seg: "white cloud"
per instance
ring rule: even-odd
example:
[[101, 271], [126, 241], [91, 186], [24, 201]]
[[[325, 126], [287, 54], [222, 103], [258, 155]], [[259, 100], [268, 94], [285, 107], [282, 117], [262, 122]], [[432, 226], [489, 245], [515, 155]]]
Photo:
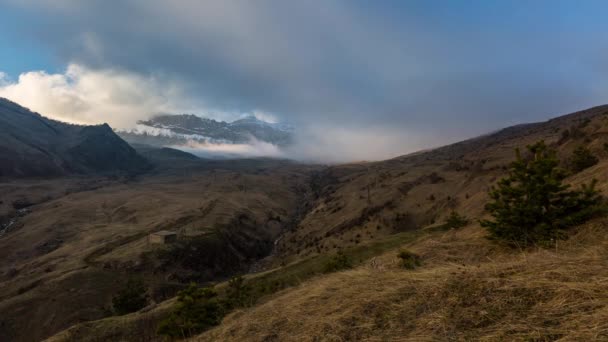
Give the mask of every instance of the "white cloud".
[[[229, 121], [250, 114], [269, 122], [279, 122], [278, 115], [259, 109], [248, 113], [210, 111], [186, 95], [182, 86], [178, 82], [156, 76], [143, 76], [135, 73], [110, 69], [96, 70], [76, 64], [70, 64], [64, 73], [49, 74], [43, 71], [32, 71], [21, 74], [15, 82], [4, 73], [0, 73], [0, 95], [51, 118], [74, 123], [89, 124], [109, 123], [113, 127], [120, 129], [142, 128], [136, 125], [137, 120], [146, 119], [158, 113], [189, 113], [202, 114], [213, 113], [214, 118]], [[247, 144], [228, 144], [192, 141], [189, 145], [178, 148], [206, 156], [284, 157], [313, 162], [346, 162], [356, 160], [379, 160], [397, 156], [424, 146], [421, 135], [389, 127], [356, 127], [316, 122], [301, 122], [295, 131], [296, 137], [294, 146], [284, 149], [271, 144], [254, 140]], [[161, 134], [164, 132], [147, 132], [153, 134]]]
[[3, 87], [9, 84], [9, 76], [5, 73], [0, 71], [0, 87]]
[[203, 157], [209, 158], [220, 157], [218, 158], [235, 157], [266, 157], [285, 158], [286, 156], [284, 152], [277, 146], [269, 143], [252, 139], [249, 144], [208, 143], [204, 143], [199, 141], [189, 141], [188, 145], [172, 146], [173, 147]]
[[107, 123], [116, 128], [126, 128], [133, 127], [137, 120], [144, 119], [159, 113], [204, 112], [204, 107], [185, 96], [183, 88], [178, 82], [157, 76], [144, 76], [130, 72], [120, 71], [111, 69], [95, 70], [76, 64], [70, 64], [64, 73], [50, 74], [43, 71], [32, 71], [21, 74], [16, 81], [10, 81], [5, 74], [0, 74], [0, 97], [7, 98], [51, 118], [74, 123], [89, 124]]

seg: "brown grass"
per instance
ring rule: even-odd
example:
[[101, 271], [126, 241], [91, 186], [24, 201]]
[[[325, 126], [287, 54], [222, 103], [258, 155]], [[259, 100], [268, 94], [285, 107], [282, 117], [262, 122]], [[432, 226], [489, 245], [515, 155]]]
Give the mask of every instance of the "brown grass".
[[156, 330], [159, 323], [167, 314], [171, 309], [174, 303], [173, 299], [157, 305], [153, 305], [135, 313], [123, 316], [113, 317], [91, 322], [80, 323], [46, 340], [48, 342], [94, 342], [117, 341], [148, 341], [161, 340], [156, 334]]
[[[252, 170], [215, 170], [214, 166], [191, 173], [176, 169], [170, 177], [151, 177], [139, 184], [118, 186], [64, 198], [38, 207], [23, 221], [27, 227], [0, 241], [0, 257], [9, 279], [0, 282], [0, 292], [15, 297], [0, 302], [0, 311], [11, 312], [24, 305], [22, 299], [35, 295], [39, 304], [56, 276], [82, 268], [118, 264], [129, 270], [146, 246], [137, 237], [163, 225], [184, 227], [186, 232], [203, 233], [234, 217], [235, 212], [248, 211], [258, 220], [268, 219], [268, 210], [286, 220], [297, 219], [296, 207], [304, 208], [302, 220], [281, 235], [273, 255], [262, 264], [277, 270], [258, 276], [271, 278], [293, 275], [296, 280], [306, 269], [315, 269], [315, 263], [342, 249], [365, 249], [374, 243], [421, 228], [437, 227], [453, 209], [474, 221], [483, 217], [488, 188], [504, 175], [506, 166], [514, 157], [513, 150], [543, 139], [558, 150], [559, 157], [565, 160], [578, 145], [585, 144], [601, 159], [599, 164], [568, 179], [576, 185], [598, 177], [600, 190], [608, 195], [608, 134], [608, 107], [598, 107], [538, 124], [511, 127], [500, 132], [429, 151], [381, 162], [340, 165], [323, 169], [320, 181], [312, 186], [317, 197], [309, 196], [304, 203], [296, 203], [296, 196], [304, 187], [294, 185], [311, 169], [301, 166]], [[511, 251], [487, 242], [481, 229], [473, 224], [457, 231], [440, 232], [432, 231], [415, 242], [365, 255], [372, 258], [367, 265], [353, 270], [306, 280], [301, 284], [263, 299], [258, 307], [230, 314], [222, 325], [198, 338], [202, 340], [270, 341], [299, 340], [555, 340], [606, 339], [606, 239], [602, 233], [604, 220], [581, 228], [575, 237], [551, 250]], [[31, 250], [57, 232], [65, 233], [67, 244], [41, 257]], [[422, 266], [411, 272], [400, 268], [396, 255], [400, 247], [422, 256]], [[31, 306], [15, 315], [23, 322], [49, 316], [61, 301], [33, 316]], [[575, 127], [581, 133], [564, 141], [560, 137], [564, 129]], [[104, 329], [90, 328], [79, 335], [86, 339]], [[202, 216], [215, 198], [222, 205]], [[46, 329], [45, 333], [65, 327], [66, 321]], [[113, 336], [131, 336], [129, 330]], [[104, 319], [102, 327], [116, 321]], [[43, 271], [50, 266], [56, 267], [47, 274]], [[13, 296], [20, 287], [27, 291]], [[275, 235], [280, 230], [267, 226]], [[110, 295], [106, 288], [100, 294]], [[111, 273], [117, 278], [124, 273]], [[133, 326], [117, 324], [125, 329]]]
[[[129, 183], [89, 180], [93, 184], [83, 184], [78, 191], [65, 194], [59, 190], [75, 186], [76, 180], [31, 181], [0, 183], [0, 189], [12, 194], [9, 199], [29, 196], [36, 201], [48, 189], [55, 196], [31, 207], [31, 212], [19, 220], [19, 225], [0, 238], [0, 341], [29, 341], [42, 339], [85, 320], [97, 320], [106, 316], [112, 297], [123, 285], [127, 278], [134, 276], [143, 278], [151, 292], [170, 286], [177, 288], [181, 285], [167, 277], [178, 270], [157, 271], [144, 266], [141, 257], [144, 252], [164, 247], [146, 244], [148, 233], [164, 229], [175, 230], [188, 236], [213, 232], [233, 221], [243, 212], [255, 223], [256, 231], [242, 231], [248, 238], [265, 237], [271, 243], [296, 208], [298, 194], [291, 188], [305, 182], [307, 167], [283, 166], [278, 161], [274, 167], [252, 161], [249, 166], [235, 170], [223, 169], [205, 170], [179, 175], [148, 175]], [[282, 223], [266, 227], [269, 217], [283, 217]]]
[[296, 288], [279, 294], [260, 306], [234, 313], [227, 317], [222, 325], [198, 337], [197, 341], [411, 341], [466, 340], [502, 341], [511, 340], [538, 341], [608, 340], [608, 240], [605, 233], [608, 221], [600, 220], [587, 225], [555, 250], [539, 250], [522, 252], [503, 249], [492, 245], [481, 236], [479, 228], [473, 227], [461, 231], [436, 234], [406, 247], [422, 256], [424, 265], [415, 271], [400, 269], [394, 252], [387, 253], [365, 266], [315, 279]]

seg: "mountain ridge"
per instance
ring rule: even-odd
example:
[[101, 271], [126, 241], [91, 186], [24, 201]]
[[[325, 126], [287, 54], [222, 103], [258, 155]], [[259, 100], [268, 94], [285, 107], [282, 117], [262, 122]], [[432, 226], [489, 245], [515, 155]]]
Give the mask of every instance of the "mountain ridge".
[[[568, 178], [566, 183], [578, 186], [596, 177], [601, 193], [608, 194], [608, 107], [600, 106], [540, 123], [514, 126], [461, 142], [384, 161], [313, 167], [301, 164], [238, 160], [195, 163], [192, 167], [145, 175], [127, 186], [120, 184], [39, 204], [0, 240], [0, 246], [21, 246], [15, 249], [1, 248], [5, 271], [0, 283], [10, 300], [0, 301], [0, 310], [12, 314], [3, 321], [12, 324], [13, 340], [26, 340], [22, 331], [35, 328], [39, 337], [55, 336], [52, 341], [143, 340], [162, 341], [155, 328], [173, 311], [175, 291], [163, 292], [170, 284], [174, 290], [183, 288], [194, 275], [227, 266], [184, 259], [179, 252], [199, 238], [225, 242], [242, 241], [253, 254], [234, 253], [252, 273], [244, 275], [245, 284], [256, 291], [252, 306], [235, 310], [216, 327], [194, 338], [201, 341], [236, 340], [302, 340], [311, 335], [322, 341], [330, 329], [341, 340], [419, 339], [423, 335], [439, 341], [451, 336], [509, 340], [529, 338], [532, 330], [545, 338], [555, 332], [567, 337], [573, 329], [559, 322], [546, 328], [538, 313], [569, 316], [567, 321], [592, 319], [589, 336], [597, 335], [604, 314], [590, 315], [588, 309], [594, 302], [572, 291], [568, 293], [570, 311], [559, 311], [563, 299], [555, 289], [592, 285], [601, 290], [591, 269], [579, 278], [577, 271], [592, 262], [599, 269], [607, 260], [606, 217], [585, 227], [572, 231], [590, 238], [560, 242], [559, 250], [528, 250], [525, 257], [490, 242], [476, 220], [484, 218], [489, 188], [508, 172], [508, 164], [514, 160], [514, 150], [544, 139], [564, 162], [583, 144], [599, 159], [598, 164]], [[142, 276], [156, 303], [136, 313], [111, 317], [96, 307], [108, 306], [126, 273]], [[176, 245], [161, 247], [147, 244], [146, 235], [161, 228], [185, 232]], [[422, 266], [412, 271], [401, 268], [397, 254], [403, 248], [420, 255]], [[339, 252], [351, 259], [354, 269], [328, 274], [325, 267]], [[468, 217], [470, 225], [449, 231], [441, 227], [452, 210]], [[153, 257], [166, 249], [177, 253], [170, 268]], [[222, 278], [211, 278], [220, 294], [229, 286]], [[525, 306], [513, 306], [513, 298], [527, 293]], [[58, 318], [42, 327], [33, 323], [51, 316]], [[155, 151], [176, 158], [188, 157], [169, 151]], [[488, 320], [487, 305], [500, 317]], [[262, 243], [249, 244], [253, 237], [262, 237]], [[533, 280], [540, 273], [544, 277], [542, 284]], [[446, 330], [436, 330], [438, 318]], [[50, 253], [46, 249], [65, 241]], [[69, 255], [69, 263], [56, 257]], [[73, 270], [69, 279], [63, 276], [67, 270]], [[512, 315], [510, 309], [526, 309]], [[470, 276], [459, 276], [465, 268]], [[43, 305], [49, 297], [55, 302]], [[83, 310], [81, 301], [90, 305]], [[201, 270], [188, 267], [203, 265]]]
[[92, 126], [73, 125], [49, 119], [9, 100], [0, 98], [0, 177], [64, 176], [71, 174], [113, 173], [117, 172], [132, 173], [141, 172], [151, 165], [142, 157], [130, 146], [113, 132], [112, 128], [107, 124]]
[[259, 119], [254, 116], [248, 116], [231, 122], [219, 121], [190, 114], [162, 114], [147, 120], [141, 120], [137, 122], [137, 127], [129, 131], [118, 131], [117, 134], [130, 143], [137, 144], [145, 144], [162, 147], [184, 145], [191, 141], [202, 143], [239, 144], [249, 144], [253, 139], [279, 146], [286, 146], [292, 143], [294, 128], [288, 124], [267, 122]]

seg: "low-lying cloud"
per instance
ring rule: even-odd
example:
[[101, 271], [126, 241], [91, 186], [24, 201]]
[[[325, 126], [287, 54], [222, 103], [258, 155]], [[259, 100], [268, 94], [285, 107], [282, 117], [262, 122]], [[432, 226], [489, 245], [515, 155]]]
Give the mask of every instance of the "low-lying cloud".
[[[21, 74], [17, 80], [10, 80], [6, 74], [0, 73], [0, 95], [53, 119], [78, 124], [91, 124], [108, 123], [116, 129], [156, 135], [172, 136], [176, 134], [166, 129], [138, 125], [137, 121], [147, 119], [159, 113], [195, 113], [204, 117], [229, 120], [250, 114], [269, 122], [279, 121], [276, 115], [257, 110], [250, 113], [229, 113], [218, 111], [209, 111], [186, 94], [185, 87], [177, 81], [158, 76], [145, 77], [136, 73], [109, 69], [95, 70], [76, 64], [70, 64], [64, 73], [49, 74], [43, 71], [32, 71]], [[205, 137], [174, 147], [204, 157], [265, 157], [288, 158], [311, 162], [345, 162], [359, 160], [379, 160], [397, 156], [424, 147], [421, 135], [388, 126], [346, 126], [328, 122], [323, 123], [312, 120], [308, 122], [300, 122], [294, 133], [294, 144], [284, 148], [252, 138], [248, 144], [234, 144], [222, 142], [204, 141]]]
[[382, 160], [395, 157], [427, 147], [430, 142], [421, 132], [417, 133], [399, 128], [383, 126], [375, 127], [359, 127], [321, 126], [311, 125], [296, 133], [294, 145], [285, 150], [286, 155], [302, 161], [337, 163], [356, 161], [371, 161]]
[[204, 158], [253, 158], [260, 157], [283, 158], [290, 158], [287, 154], [277, 146], [269, 143], [253, 139], [247, 144], [212, 143], [208, 142], [190, 141], [184, 145], [174, 146], [169, 146], [171, 147], [185, 151]]

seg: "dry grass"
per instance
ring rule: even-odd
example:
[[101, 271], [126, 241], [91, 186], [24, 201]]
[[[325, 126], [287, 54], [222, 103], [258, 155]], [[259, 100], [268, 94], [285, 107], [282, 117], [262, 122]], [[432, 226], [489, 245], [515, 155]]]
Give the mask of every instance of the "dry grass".
[[94, 342], [117, 341], [149, 341], [162, 340], [156, 334], [156, 330], [159, 322], [164, 318], [171, 309], [175, 301], [169, 300], [158, 305], [154, 305], [143, 309], [142, 311], [124, 316], [112, 317], [92, 322], [87, 322], [78, 324], [46, 340], [48, 342]]
[[[0, 311], [10, 312], [24, 306], [23, 298], [34, 296], [38, 299], [28, 303], [27, 309], [15, 315], [22, 321], [36, 321], [64, 302], [51, 304], [49, 309], [34, 315], [29, 303], [40, 304], [52, 279], [83, 267], [102, 267], [104, 264], [132, 265], [146, 246], [137, 237], [161, 225], [184, 227], [186, 232], [208, 232], [215, 225], [233, 217], [235, 212], [250, 212], [258, 220], [268, 219], [268, 209], [286, 220], [298, 218], [293, 211], [300, 205], [307, 209], [296, 226], [283, 234], [275, 249], [275, 254], [264, 263], [279, 270], [258, 277], [293, 276], [299, 284], [299, 275], [316, 268], [315, 260], [320, 261], [340, 249], [366, 249], [372, 243], [420, 228], [428, 228], [443, 222], [452, 209], [475, 221], [483, 216], [488, 187], [505, 173], [505, 167], [514, 157], [513, 149], [543, 139], [558, 150], [560, 158], [566, 159], [575, 147], [586, 144], [601, 159], [598, 165], [573, 176], [570, 180], [574, 184], [599, 178], [599, 189], [608, 194], [608, 107], [597, 107], [540, 124], [513, 127], [493, 134], [437, 149], [376, 163], [356, 163], [323, 169], [321, 183], [312, 186], [317, 196], [297, 204], [295, 194], [303, 192], [297, 184], [309, 167], [269, 167], [265, 170], [219, 170], [214, 165], [190, 173], [176, 168], [169, 177], [151, 177], [139, 184], [111, 187], [86, 194], [74, 195], [38, 207], [24, 222], [28, 227], [0, 241], [1, 268], [15, 267], [20, 273], [0, 284], [0, 292], [13, 296], [9, 302], [0, 297]], [[474, 225], [456, 231], [434, 232], [402, 247], [422, 256], [422, 266], [411, 272], [400, 268], [396, 257], [399, 248], [365, 255], [372, 258], [367, 265], [354, 270], [315, 278], [264, 299], [258, 307], [228, 315], [225, 323], [200, 337], [201, 340], [555, 340], [606, 339], [606, 241], [602, 231], [604, 222], [595, 222], [602, 227], [594, 228], [591, 224], [554, 251], [509, 252], [484, 240], [483, 231]], [[70, 243], [42, 256], [31, 251], [57, 233]], [[23, 295], [13, 295], [16, 290], [44, 277], [43, 286], [35, 286]], [[565, 129], [575, 127], [582, 133], [567, 140], [559, 138]], [[215, 198], [222, 203], [208, 214], [201, 215]], [[67, 320], [44, 328], [45, 333], [65, 327]], [[267, 230], [279, 235], [279, 230], [266, 225]], [[104, 329], [81, 330], [93, 334]], [[185, 216], [194, 219], [178, 225]], [[92, 254], [96, 263], [86, 262]], [[108, 288], [99, 292], [108, 296]]]
[[474, 227], [461, 231], [434, 235], [406, 247], [422, 255], [424, 266], [414, 271], [400, 269], [394, 252], [387, 253], [365, 266], [315, 279], [294, 289], [285, 291], [260, 306], [230, 314], [220, 326], [198, 337], [197, 341], [405, 341], [472, 340], [500, 341], [511, 340], [540, 341], [608, 340], [608, 239], [605, 233], [608, 221], [602, 220], [588, 224], [557, 249], [520, 252], [502, 249], [491, 245], [480, 236], [479, 229]]
[[[0, 238], [0, 340], [21, 341], [39, 340], [85, 320], [97, 320], [107, 315], [104, 308], [110, 307], [112, 297], [130, 276], [143, 277], [152, 292], [167, 286], [179, 286], [166, 275], [177, 270], [171, 269], [164, 273], [144, 268], [140, 257], [143, 252], [163, 247], [147, 245], [146, 234], [163, 229], [175, 230], [191, 235], [213, 232], [246, 213], [259, 231], [242, 231], [249, 238], [263, 237], [272, 240], [281, 231], [281, 225], [266, 226], [270, 217], [283, 217], [281, 224], [286, 224], [297, 205], [297, 194], [293, 187], [305, 182], [306, 172], [298, 166], [265, 166], [255, 161], [237, 170], [222, 169], [202, 170], [184, 175], [148, 175], [131, 183], [103, 182], [101, 188], [65, 194], [61, 192], [57, 197], [31, 207], [31, 213], [19, 219], [19, 226]], [[36, 199], [47, 189], [63, 189], [77, 182], [59, 179], [45, 182], [0, 183], [0, 187], [17, 197], [29, 195]]]
[[[452, 209], [473, 219], [482, 217], [488, 188], [504, 175], [506, 166], [515, 159], [514, 148], [523, 148], [542, 139], [557, 150], [560, 159], [567, 160], [574, 149], [582, 145], [588, 146], [601, 160], [599, 164], [572, 177], [571, 181], [577, 185], [596, 177], [599, 181], [598, 187], [608, 195], [607, 150], [603, 145], [608, 142], [608, 106], [602, 106], [564, 116], [542, 123], [512, 127], [498, 132], [425, 152], [374, 163], [339, 165], [324, 171], [325, 181], [319, 190], [320, 198], [312, 204], [310, 212], [304, 217], [296, 230], [286, 233], [279, 243], [277, 250], [284, 260], [295, 260], [311, 255], [331, 252], [346, 246], [353, 246], [398, 232], [442, 223]], [[562, 132], [575, 126], [582, 135], [560, 142]]]

